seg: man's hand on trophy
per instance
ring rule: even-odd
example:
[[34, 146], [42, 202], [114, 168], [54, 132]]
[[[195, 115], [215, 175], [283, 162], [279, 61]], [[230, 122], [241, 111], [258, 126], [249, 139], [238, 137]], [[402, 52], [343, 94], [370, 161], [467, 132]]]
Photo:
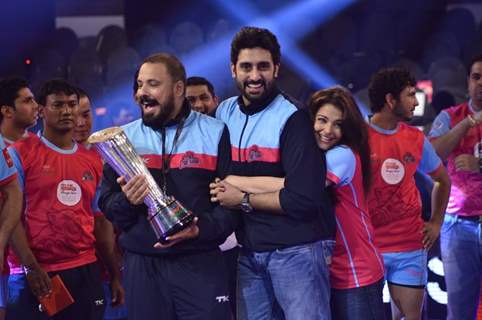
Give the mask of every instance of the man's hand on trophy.
[[130, 203], [134, 205], [138, 205], [143, 203], [145, 198], [149, 192], [149, 187], [146, 178], [142, 175], [137, 175], [131, 178], [127, 183], [124, 176], [120, 176], [117, 180], [123, 192]]
[[160, 242], [156, 242], [154, 245], [155, 248], [162, 249], [171, 247], [182, 241], [195, 238], [199, 235], [199, 228], [197, 225], [198, 218], [196, 216], [193, 221], [184, 229], [173, 235], [166, 238], [168, 242], [165, 244], [161, 244]]

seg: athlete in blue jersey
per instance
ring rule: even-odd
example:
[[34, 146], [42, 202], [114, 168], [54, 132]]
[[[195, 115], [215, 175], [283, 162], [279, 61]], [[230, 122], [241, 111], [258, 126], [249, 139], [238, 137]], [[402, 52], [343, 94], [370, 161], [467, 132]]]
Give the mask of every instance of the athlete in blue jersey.
[[[0, 191], [2, 195], [0, 206], [0, 269], [3, 269], [4, 251], [9, 238], [20, 217], [22, 201], [22, 195], [18, 184], [16, 171], [12, 161], [5, 147], [2, 136], [0, 134], [0, 147], [1, 151], [0, 160]], [[0, 319], [3, 319], [5, 315], [6, 300], [7, 294], [5, 282], [0, 287]], [[3, 283], [7, 278], [2, 278]]]
[[[16, 178], [17, 174], [13, 163], [7, 151], [2, 134], [0, 134], [0, 149], [2, 154], [0, 156], [0, 275], [0, 320], [4, 320], [7, 301], [8, 286], [7, 288], [9, 269], [4, 264], [4, 259], [6, 255], [6, 248], [9, 237], [20, 218], [22, 201], [22, 195]], [[14, 78], [0, 81], [0, 127], [4, 122], [4, 114], [16, 114], [16, 106], [24, 110], [25, 106], [36, 104], [32, 98], [33, 96], [27, 86], [27, 83], [22, 79]]]
[[231, 319], [230, 301], [225, 264], [218, 246], [233, 232], [237, 216], [226, 211], [220, 206], [212, 205], [209, 198], [209, 182], [218, 176], [227, 176], [230, 164], [229, 134], [225, 125], [216, 119], [191, 110], [189, 103], [185, 98], [186, 75], [184, 67], [176, 57], [166, 54], [156, 54], [145, 59], [139, 70], [134, 88], [137, 101], [140, 105], [142, 118], [123, 126], [125, 132], [158, 184], [169, 195], [173, 196], [196, 215], [194, 222], [185, 229], [169, 237], [167, 244], [156, 243], [157, 239], [146, 217], [147, 208], [143, 203], [148, 191], [148, 186], [143, 176], [135, 176], [126, 183], [124, 177], [118, 177], [110, 166], [106, 165], [99, 204], [104, 213], [122, 232], [119, 241], [124, 250], [124, 275], [128, 316], [130, 320], [143, 319]]

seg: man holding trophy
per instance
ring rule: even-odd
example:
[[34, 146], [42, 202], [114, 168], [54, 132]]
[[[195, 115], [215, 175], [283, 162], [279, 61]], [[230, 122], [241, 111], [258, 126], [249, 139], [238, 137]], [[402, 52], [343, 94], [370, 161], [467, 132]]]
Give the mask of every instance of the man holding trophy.
[[236, 215], [210, 203], [209, 184], [215, 177], [224, 177], [228, 172], [231, 159], [229, 133], [224, 123], [191, 110], [185, 96], [186, 75], [184, 67], [176, 57], [162, 53], [153, 55], [145, 59], [139, 70], [135, 86], [135, 99], [140, 106], [143, 117], [120, 128], [110, 128], [94, 134], [89, 141], [93, 143], [106, 161], [99, 205], [103, 212], [122, 232], [119, 242], [125, 251], [125, 279], [128, 319], [151, 319], [162, 315], [163, 319], [231, 319], [226, 269], [218, 247], [234, 229], [237, 219]]

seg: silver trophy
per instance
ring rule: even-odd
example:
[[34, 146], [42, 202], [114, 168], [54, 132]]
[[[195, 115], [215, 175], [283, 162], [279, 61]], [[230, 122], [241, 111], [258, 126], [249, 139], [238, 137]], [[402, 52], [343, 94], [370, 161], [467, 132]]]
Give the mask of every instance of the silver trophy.
[[157, 184], [145, 165], [142, 159], [136, 152], [133, 146], [124, 132], [121, 127], [111, 127], [94, 133], [89, 137], [88, 142], [94, 146], [101, 156], [120, 176], [124, 176], [127, 182], [135, 175], [144, 175], [147, 181], [149, 188], [149, 192], [144, 201], [148, 208], [148, 219], [158, 239], [162, 243], [166, 243], [166, 237], [170, 236], [183, 229], [194, 219], [194, 215], [179, 202], [174, 197], [165, 195]]

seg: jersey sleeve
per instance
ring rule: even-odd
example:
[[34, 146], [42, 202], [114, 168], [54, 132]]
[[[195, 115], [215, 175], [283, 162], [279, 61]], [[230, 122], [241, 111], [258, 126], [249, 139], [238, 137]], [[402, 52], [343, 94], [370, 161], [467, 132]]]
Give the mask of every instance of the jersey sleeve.
[[223, 179], [230, 173], [231, 163], [231, 148], [229, 132], [227, 127], [225, 124], [222, 134], [221, 138], [218, 144], [218, 148], [217, 165], [216, 172], [218, 176]]
[[14, 147], [10, 146], [8, 149], [8, 154], [10, 158], [13, 163], [13, 166], [15, 170], [18, 174], [18, 180], [21, 191], [23, 192], [24, 188], [24, 172], [20, 157], [17, 151]]
[[282, 165], [286, 174], [285, 179], [285, 187], [280, 190], [279, 199], [282, 208], [284, 212], [293, 218], [303, 220], [308, 219], [312, 219], [317, 216], [326, 202], [325, 185], [326, 170], [324, 158], [317, 145], [313, 134], [311, 121], [307, 113], [303, 110], [298, 110], [289, 118], [283, 130], [280, 140]]
[[105, 215], [115, 226], [124, 231], [126, 231], [133, 226], [142, 215], [147, 215], [147, 207], [145, 204], [135, 205], [131, 204], [127, 199], [116, 180], [118, 175], [110, 165], [104, 163], [103, 178], [101, 184], [101, 188], [98, 206]]
[[348, 184], [352, 181], [355, 172], [356, 166], [356, 160], [355, 156], [353, 152], [350, 148], [343, 146], [338, 146], [331, 149], [326, 153], [327, 175], [327, 179], [336, 185], [342, 186]]
[[433, 122], [429, 135], [430, 138], [436, 138], [441, 136], [449, 132], [451, 128], [450, 129], [450, 124], [451, 120], [450, 115], [445, 111], [441, 111], [437, 116]]
[[0, 136], [0, 146], [1, 150], [0, 161], [0, 185], [4, 185], [15, 179], [17, 171], [10, 154], [9, 153], [4, 143], [2, 138]]
[[422, 172], [425, 173], [429, 174], [437, 170], [442, 163], [441, 159], [439, 157], [434, 149], [432, 145], [428, 140], [427, 138], [424, 138], [422, 157], [418, 167], [417, 170]]
[[100, 209], [98, 205], [99, 200], [100, 196], [100, 182], [96, 189], [91, 205], [92, 210], [94, 217], [104, 216]]
[[[219, 244], [223, 243], [228, 236], [234, 231], [238, 223], [239, 215], [238, 213], [227, 209], [219, 205], [216, 205], [213, 210], [198, 216], [199, 220], [198, 222], [199, 232], [198, 241], [205, 242], [217, 241]], [[225, 125], [218, 147], [218, 155], [217, 174], [220, 178], [224, 178], [229, 173], [231, 161], [231, 148], [229, 136], [229, 131]]]

